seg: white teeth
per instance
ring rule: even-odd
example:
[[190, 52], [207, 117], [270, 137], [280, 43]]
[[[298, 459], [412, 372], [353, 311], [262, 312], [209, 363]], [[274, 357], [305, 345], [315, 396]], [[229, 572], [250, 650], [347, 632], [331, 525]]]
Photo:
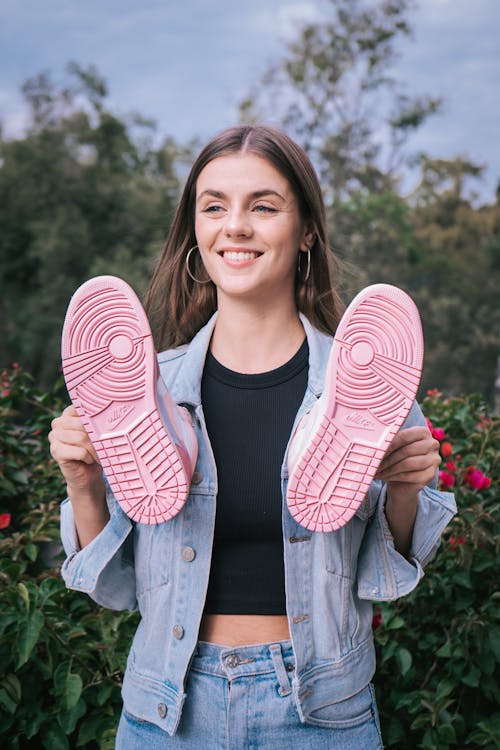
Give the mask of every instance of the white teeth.
[[254, 252], [229, 252], [227, 251], [222, 254], [224, 258], [234, 262], [240, 262], [249, 261], [258, 257], [258, 253]]

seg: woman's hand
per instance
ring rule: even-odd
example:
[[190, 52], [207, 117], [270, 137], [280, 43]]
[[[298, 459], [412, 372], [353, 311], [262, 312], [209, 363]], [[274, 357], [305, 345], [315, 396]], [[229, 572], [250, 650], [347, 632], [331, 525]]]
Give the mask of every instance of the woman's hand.
[[81, 548], [90, 543], [100, 532], [109, 520], [109, 512], [106, 500], [106, 492], [100, 464], [94, 448], [74, 406], [70, 404], [59, 417], [53, 420], [49, 438], [51, 454], [58, 464], [67, 484], [67, 489], [73, 510], [75, 524]]
[[376, 478], [386, 482], [387, 486], [387, 495], [385, 507], [385, 514], [393, 537], [396, 550], [406, 558], [410, 553], [414, 524], [417, 512], [419, 491], [434, 479], [436, 471], [440, 463], [439, 444], [432, 436], [427, 427], [415, 426], [400, 431], [394, 438], [377, 471]]
[[426, 426], [416, 426], [399, 431], [393, 440], [382, 461], [376, 474], [376, 478], [385, 481], [391, 489], [391, 496], [394, 492], [407, 494], [417, 492], [434, 479], [436, 471], [440, 463], [439, 442], [434, 439]]
[[87, 491], [91, 490], [102, 476], [102, 472], [96, 452], [82, 423], [75, 408], [72, 404], [65, 408], [61, 415], [52, 421], [52, 429], [49, 435], [50, 448], [52, 456], [58, 464], [63, 475], [68, 485], [76, 490]]

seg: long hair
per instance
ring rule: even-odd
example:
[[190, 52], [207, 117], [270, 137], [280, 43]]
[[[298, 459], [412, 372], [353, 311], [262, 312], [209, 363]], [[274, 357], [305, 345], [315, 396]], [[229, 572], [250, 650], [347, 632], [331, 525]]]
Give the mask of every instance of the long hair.
[[[160, 350], [188, 343], [216, 310], [217, 302], [216, 288], [212, 281], [202, 284], [192, 281], [186, 270], [186, 255], [190, 248], [196, 245], [195, 226], [195, 207], [197, 179], [204, 167], [215, 158], [229, 154], [250, 153], [262, 158], [275, 167], [288, 181], [296, 197], [302, 219], [311, 225], [315, 238], [311, 250], [309, 278], [304, 282], [304, 272], [296, 274], [295, 291], [297, 307], [317, 329], [330, 334], [334, 334], [344, 307], [335, 287], [337, 262], [328, 242], [324, 204], [320, 185], [313, 166], [304, 151], [283, 132], [273, 127], [261, 125], [243, 125], [226, 129], [209, 141], [192, 166], [175, 213], [165, 245], [154, 272], [146, 299], [146, 308], [155, 337], [156, 347]], [[190, 269], [196, 278], [203, 280], [206, 276], [199, 252], [194, 252], [190, 260]]]

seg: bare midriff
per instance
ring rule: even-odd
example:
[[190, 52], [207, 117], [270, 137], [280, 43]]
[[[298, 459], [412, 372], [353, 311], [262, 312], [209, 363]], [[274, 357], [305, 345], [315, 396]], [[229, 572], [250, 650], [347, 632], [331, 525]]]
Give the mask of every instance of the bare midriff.
[[199, 634], [199, 639], [206, 642], [233, 647], [281, 641], [290, 639], [287, 615], [231, 615], [209, 614], [203, 616]]

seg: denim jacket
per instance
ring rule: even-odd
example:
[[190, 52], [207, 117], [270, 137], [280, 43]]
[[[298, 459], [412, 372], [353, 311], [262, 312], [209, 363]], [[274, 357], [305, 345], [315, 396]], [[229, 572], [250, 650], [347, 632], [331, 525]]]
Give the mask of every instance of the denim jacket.
[[[133, 715], [155, 724], [173, 735], [178, 725], [185, 696], [185, 682], [196, 643], [208, 584], [214, 530], [217, 488], [217, 472], [201, 406], [200, 386], [204, 363], [215, 321], [215, 314], [189, 344], [158, 355], [161, 375], [174, 400], [189, 409], [198, 440], [199, 453], [187, 504], [173, 520], [154, 526], [133, 523], [120, 508], [108, 486], [107, 497], [111, 517], [102, 532], [84, 549], [79, 548], [70, 501], [64, 500], [61, 510], [62, 537], [67, 556], [61, 571], [67, 586], [88, 594], [99, 604], [114, 609], [139, 609], [141, 618], [129, 655], [122, 691], [125, 706]], [[434, 483], [421, 490], [409, 560], [396, 551], [384, 512], [385, 484], [375, 480], [357, 513], [342, 529], [329, 533], [313, 533], [300, 526], [290, 514], [285, 501], [288, 477], [286, 455], [281, 469], [283, 534], [287, 615], [296, 664], [292, 693], [302, 722], [312, 721], [316, 708], [349, 698], [368, 684], [375, 670], [375, 654], [372, 633], [372, 601], [389, 601], [409, 593], [423, 576], [423, 569], [437, 549], [442, 531], [456, 511], [453, 494], [438, 491]], [[309, 356], [308, 386], [293, 429], [321, 395], [332, 338], [314, 329], [305, 317], [301, 316], [308, 340]], [[426, 424], [419, 408], [415, 403], [404, 426]]]

